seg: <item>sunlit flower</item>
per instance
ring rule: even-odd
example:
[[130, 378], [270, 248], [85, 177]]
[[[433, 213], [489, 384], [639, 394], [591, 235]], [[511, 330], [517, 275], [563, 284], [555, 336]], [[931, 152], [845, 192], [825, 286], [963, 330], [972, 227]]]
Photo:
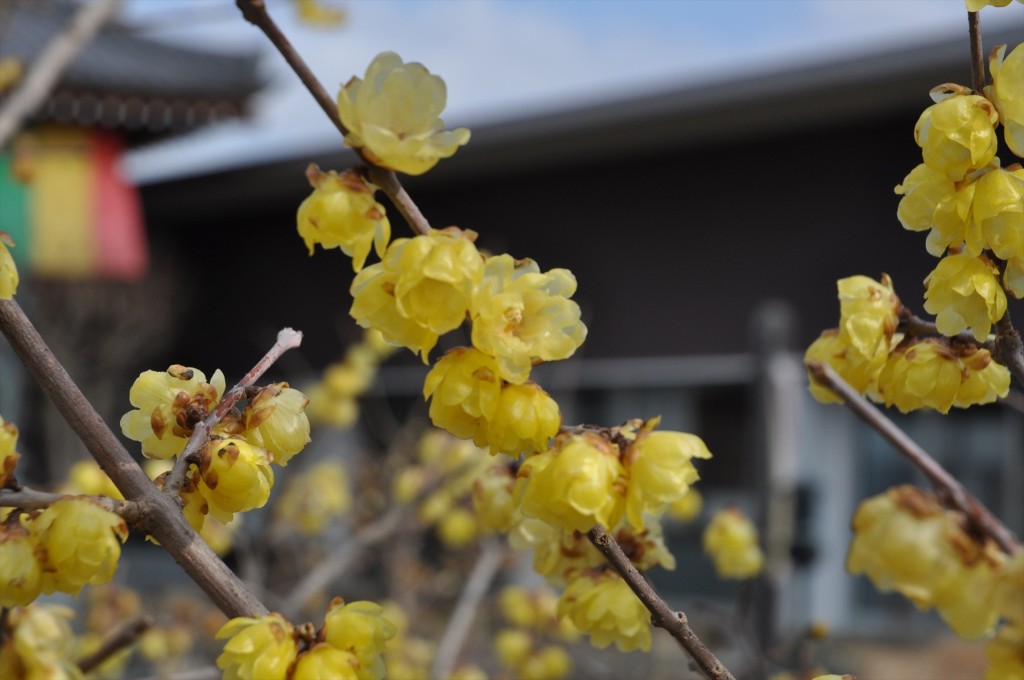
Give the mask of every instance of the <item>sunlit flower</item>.
[[217, 667], [224, 671], [224, 680], [286, 680], [289, 668], [297, 657], [298, 649], [293, 626], [279, 614], [272, 613], [259, 618], [237, 617], [230, 620], [216, 634], [217, 639], [229, 638], [222, 653], [216, 660]]
[[[809, 346], [805, 353], [805, 361], [816, 361], [831, 366], [848, 384], [859, 392], [871, 395], [877, 394], [877, 379], [885, 364], [886, 355], [880, 353], [871, 359], [864, 358], [840, 333], [837, 329], [830, 329], [822, 332], [818, 339]], [[819, 384], [809, 373], [809, 391], [816, 400], [823, 403], [843, 403], [841, 398], [826, 386]]]
[[86, 583], [98, 584], [110, 581], [116, 569], [121, 552], [120, 544], [128, 538], [128, 526], [122, 518], [85, 498], [64, 498], [47, 507], [28, 527], [37, 536], [40, 545], [45, 551], [46, 558], [41, 591], [48, 594], [58, 590], [76, 595]]
[[248, 403], [243, 414], [244, 427], [246, 440], [255, 446], [263, 448], [273, 454], [272, 462], [285, 467], [291, 458], [303, 449], [310, 440], [310, 424], [304, 410], [309, 401], [303, 393], [288, 386], [288, 383], [278, 383], [262, 388]]
[[752, 521], [737, 508], [728, 507], [715, 514], [703, 534], [703, 550], [713, 558], [718, 576], [724, 579], [749, 579], [760, 573], [764, 564], [764, 555], [758, 544], [758, 532]]
[[338, 649], [352, 652], [358, 660], [360, 665], [358, 676], [361, 680], [381, 680], [386, 670], [381, 655], [384, 651], [387, 641], [396, 636], [398, 628], [394, 624], [383, 616], [383, 608], [374, 602], [366, 601], [357, 601], [346, 604], [341, 598], [334, 598], [326, 615], [323, 631], [327, 642], [332, 646]]
[[423, 389], [424, 399], [430, 399], [429, 415], [433, 424], [459, 438], [485, 441], [488, 423], [497, 409], [502, 390], [502, 380], [498, 375], [497, 364], [492, 357], [473, 348], [460, 347], [451, 350], [441, 357], [427, 375]]
[[895, 294], [888, 276], [883, 275], [881, 283], [868, 277], [859, 275], [838, 280], [837, 285], [840, 304], [840, 335], [865, 359], [874, 360], [880, 355], [887, 354], [891, 339], [898, 323], [899, 299]]
[[319, 643], [299, 656], [294, 671], [291, 676], [295, 680], [358, 680], [359, 661], [352, 652], [338, 649], [328, 643]]
[[999, 258], [1006, 259], [1017, 257], [1024, 257], [1024, 169], [1017, 166], [1011, 169], [994, 169], [977, 179], [972, 208], [973, 219], [986, 246]]
[[533, 360], [549, 361], [564, 359], [572, 355], [586, 338], [586, 327], [580, 320], [580, 308], [570, 298], [576, 290], [576, 279], [567, 269], [556, 269], [541, 273], [537, 264], [529, 259], [517, 261], [506, 254], [487, 258], [483, 282], [478, 288], [473, 301], [473, 344], [480, 350], [497, 358], [502, 377], [513, 383], [522, 383], [528, 378]]
[[345, 145], [361, 150], [370, 161], [387, 168], [417, 176], [430, 169], [442, 158], [451, 157], [459, 147], [469, 142], [470, 132], [465, 127], [447, 131], [439, 117], [446, 105], [446, 86], [441, 78], [432, 74], [421, 64], [414, 62], [405, 64], [395, 52], [383, 52], [376, 57], [367, 69], [364, 80], [354, 76], [339, 92], [337, 102], [339, 115], [348, 132], [345, 136]]
[[923, 163], [915, 167], [895, 189], [895, 193], [902, 196], [896, 213], [904, 228], [915, 231], [930, 230], [926, 240], [926, 250], [933, 256], [941, 256], [948, 247], [958, 245], [966, 240], [972, 200], [976, 187], [973, 182], [959, 186], [942, 173]]
[[1007, 298], [998, 281], [998, 269], [985, 258], [972, 256], [966, 253], [945, 256], [926, 279], [925, 310], [936, 315], [936, 325], [940, 333], [950, 337], [969, 328], [976, 339], [981, 343], [988, 337], [992, 324], [1000, 320], [1006, 312]]
[[990, 352], [984, 348], [961, 354], [959, 358], [962, 372], [961, 383], [954, 398], [953, 407], [966, 408], [970, 406], [991, 403], [997, 399], [1006, 397], [1009, 391], [1011, 376], [1008, 368], [992, 360]]
[[989, 60], [989, 68], [993, 84], [985, 89], [986, 93], [992, 100], [999, 114], [999, 118], [1004, 127], [1004, 137], [1007, 145], [1013, 153], [1019, 157], [1024, 157], [1024, 46], [1018, 44], [1004, 60], [1006, 45], [1001, 45], [994, 49]]
[[489, 446], [492, 453], [501, 452], [517, 457], [522, 452], [530, 454], [548, 450], [550, 439], [557, 434], [561, 425], [561, 413], [557, 403], [536, 383], [529, 381], [522, 384], [507, 384], [502, 387], [497, 407], [486, 428], [486, 441], [476, 441], [479, 446]]
[[926, 407], [932, 408], [945, 414], [954, 403], [962, 382], [962, 370], [958, 359], [947, 344], [937, 339], [929, 338], [898, 346], [890, 356], [878, 378], [878, 390], [887, 406], [895, 406], [904, 413]]
[[35, 536], [19, 524], [0, 523], [0, 607], [7, 608], [18, 606], [26, 606], [36, 599], [41, 592], [43, 575], [40, 557], [46, 557], [39, 550], [39, 546]]
[[998, 114], [992, 104], [982, 96], [966, 94], [960, 86], [943, 86], [933, 91], [933, 98], [942, 99], [926, 109], [919, 118], [914, 131], [916, 141], [922, 149], [924, 163], [935, 170], [943, 173], [951, 180], [960, 182], [969, 171], [983, 167], [994, 158], [997, 147], [997, 137], [994, 126], [998, 121]]
[[199, 470], [201, 477], [200, 492], [209, 505], [209, 513], [220, 521], [226, 523], [231, 521], [233, 513], [247, 511], [261, 507], [267, 502], [274, 480], [274, 474], [266, 451], [238, 438], [212, 440], [203, 450]]
[[598, 648], [605, 648], [613, 642], [622, 653], [635, 650], [651, 651], [650, 613], [618, 574], [610, 571], [600, 573], [582, 572], [572, 579], [559, 600], [558, 611], [560, 615], [569, 617], [578, 629], [589, 636], [592, 644]]

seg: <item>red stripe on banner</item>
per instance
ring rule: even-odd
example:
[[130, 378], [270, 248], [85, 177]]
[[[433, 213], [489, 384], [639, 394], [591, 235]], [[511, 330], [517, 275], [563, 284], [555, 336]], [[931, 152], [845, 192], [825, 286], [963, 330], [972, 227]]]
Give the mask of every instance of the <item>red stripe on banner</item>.
[[145, 274], [148, 264], [148, 254], [142, 209], [135, 187], [124, 180], [120, 174], [118, 165], [122, 152], [122, 142], [116, 135], [98, 131], [93, 134], [93, 159], [95, 194], [93, 229], [98, 257], [97, 272], [101, 277], [128, 280], [135, 280]]

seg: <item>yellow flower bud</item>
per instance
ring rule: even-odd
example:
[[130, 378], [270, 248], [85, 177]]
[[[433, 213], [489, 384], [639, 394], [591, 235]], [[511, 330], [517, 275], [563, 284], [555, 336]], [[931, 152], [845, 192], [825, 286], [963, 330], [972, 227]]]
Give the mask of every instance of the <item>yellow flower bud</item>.
[[716, 513], [705, 530], [702, 541], [705, 552], [713, 558], [716, 571], [720, 578], [741, 580], [751, 578], [760, 573], [764, 564], [764, 556], [758, 544], [758, 532], [754, 524], [738, 508], [728, 507]]
[[1007, 145], [1016, 156], [1024, 158], [1024, 48], [1019, 43], [1004, 60], [1006, 45], [1001, 45], [994, 49], [990, 56], [989, 63], [992, 85], [984, 89], [994, 104], [1004, 128], [1004, 137]]
[[125, 414], [120, 421], [121, 430], [128, 438], [142, 443], [142, 451], [147, 457], [164, 459], [173, 457], [181, 453], [192, 433], [196, 417], [203, 417], [215, 408], [225, 390], [225, 378], [219, 369], [214, 373], [210, 383], [206, 382], [205, 374], [199, 370], [173, 364], [166, 372], [150, 371], [143, 372], [132, 385], [129, 396], [130, 402], [136, 409]]
[[367, 69], [364, 80], [355, 76], [339, 91], [337, 102], [339, 115], [348, 132], [345, 136], [346, 145], [363, 151], [369, 160], [384, 167], [417, 176], [430, 169], [442, 158], [451, 157], [459, 147], [469, 142], [470, 132], [465, 128], [448, 131], [443, 129], [444, 124], [438, 117], [446, 106], [446, 86], [441, 78], [432, 74], [421, 64], [414, 62], [405, 64], [395, 52], [383, 52], [376, 57]]
[[973, 221], [977, 224], [985, 245], [998, 257], [1005, 260], [1015, 257], [1024, 257], [1024, 169], [1016, 166], [1013, 170], [994, 169], [980, 177], [977, 181], [972, 207]]
[[273, 613], [258, 618], [236, 617], [224, 624], [216, 634], [216, 639], [229, 638], [222, 653], [216, 660], [217, 667], [224, 671], [224, 680], [285, 680], [288, 676], [288, 670], [297, 657], [298, 648], [293, 626], [279, 614]]
[[351, 257], [354, 271], [359, 272], [363, 267], [372, 244], [378, 256], [382, 257], [390, 238], [391, 228], [383, 206], [374, 199], [374, 188], [353, 170], [323, 173], [317, 165], [311, 164], [305, 173], [314, 191], [299, 207], [297, 217], [298, 231], [312, 256], [315, 244], [319, 243], [324, 250], [337, 247]]
[[841, 314], [839, 328], [841, 337], [865, 359], [872, 361], [888, 352], [890, 342], [898, 323], [899, 299], [895, 294], [888, 276], [883, 276], [881, 283], [865, 276], [856, 276], [840, 279], [837, 283]]
[[304, 410], [309, 401], [303, 393], [289, 387], [287, 383], [278, 383], [264, 388], [250, 400], [243, 414], [245, 438], [253, 445], [268, 450], [272, 455], [271, 462], [283, 466], [310, 442], [310, 424]]
[[4, 231], [0, 231], [0, 300], [7, 300], [12, 299], [16, 292], [19, 282], [19, 275], [13, 257], [7, 248], [14, 247], [14, 243], [10, 236]]
[[684, 496], [699, 476], [692, 462], [693, 458], [709, 459], [712, 455], [699, 437], [686, 433], [654, 430], [660, 422], [660, 416], [646, 422], [625, 452], [624, 461], [628, 477], [626, 501], [626, 515], [630, 524], [637, 529], [644, 529], [644, 512], [659, 516], [668, 505]]
[[352, 652], [360, 663], [359, 680], [381, 680], [384, 674], [385, 668], [381, 655], [385, 650], [386, 642], [396, 636], [397, 627], [383, 616], [382, 606], [369, 601], [358, 601], [346, 604], [341, 598], [335, 598], [328, 609], [323, 629], [326, 641], [335, 648]]
[[936, 315], [936, 326], [943, 335], [952, 336], [968, 328], [980, 343], [988, 337], [992, 324], [1000, 320], [1006, 312], [1007, 298], [998, 281], [998, 269], [983, 257], [974, 257], [966, 253], [945, 256], [926, 279], [925, 310]]
[[491, 453], [502, 452], [515, 457], [524, 452], [528, 455], [548, 450], [550, 439], [557, 434], [561, 425], [561, 413], [557, 403], [536, 383], [529, 381], [520, 385], [507, 384], [502, 387], [496, 410], [486, 427], [486, 440], [479, 436], [475, 441], [479, 446], [489, 445]]
[[993, 361], [988, 350], [982, 349], [972, 349], [960, 355], [961, 381], [952, 405], [959, 408], [966, 408], [973, 405], [992, 403], [998, 398], [1006, 397], [1009, 391], [1010, 375], [1008, 368]]
[[325, 643], [318, 643], [309, 650], [301, 654], [290, 677], [296, 680], [358, 680], [359, 661], [352, 652], [341, 650]]
[[591, 643], [598, 648], [605, 648], [613, 642], [622, 653], [635, 650], [651, 651], [650, 613], [618, 574], [610, 571], [599, 573], [583, 572], [572, 579], [559, 600], [558, 613], [571, 619], [580, 631], [590, 636]]
[[625, 503], [625, 474], [617, 448], [606, 440], [595, 435], [585, 434], [557, 439], [555, 449], [528, 458], [520, 468], [514, 492], [516, 500], [523, 513], [563, 529], [585, 533], [599, 523], [607, 527], [615, 526], [623, 515]]
[[467, 546], [476, 539], [479, 528], [479, 524], [475, 515], [466, 509], [457, 507], [442, 516], [438, 525], [438, 536], [445, 546], [456, 549]]
[[494, 646], [500, 663], [507, 668], [517, 670], [526, 662], [532, 652], [533, 644], [532, 636], [526, 630], [506, 628], [501, 630], [495, 635]]
[[267, 502], [274, 480], [274, 474], [266, 451], [238, 438], [225, 439], [214, 439], [203, 449], [199, 469], [201, 480], [199, 491], [208, 503], [210, 514], [225, 524], [231, 521], [233, 513], [247, 511], [261, 507]]
[[961, 181], [969, 171], [981, 168], [988, 164], [995, 156], [998, 142], [994, 127], [998, 120], [998, 114], [992, 104], [984, 97], [962, 93], [962, 87], [951, 88], [944, 86], [941, 92], [936, 92], [935, 97], [942, 97], [952, 90], [953, 94], [927, 108], [919, 118], [914, 130], [915, 140], [922, 149], [924, 163], [935, 170], [943, 173], [952, 181]]
[[[867, 359], [858, 351], [835, 329], [822, 331], [819, 338], [810, 345], [805, 353], [805, 361], [813, 360], [829, 365], [848, 383], [856, 390], [873, 398], [877, 395], [877, 379], [885, 364], [886, 354], [878, 353], [872, 359]], [[842, 399], [826, 387], [818, 383], [808, 373], [810, 394], [818, 401], [824, 403], [842, 403]]]
[[927, 253], [939, 257], [951, 245], [958, 245], [967, 238], [967, 228], [975, 185], [971, 183], [959, 187], [945, 175], [923, 163], [917, 166], [907, 175], [902, 184], [896, 186], [895, 193], [903, 196], [898, 206], [897, 215], [904, 228], [915, 231], [930, 230], [926, 242]]
[[863, 501], [853, 519], [854, 536], [847, 559], [847, 570], [853, 574], [865, 574], [881, 592], [897, 590], [922, 610], [934, 606], [958, 635], [974, 639], [990, 632], [998, 618], [993, 600], [999, 561], [994, 551], [980, 545], [963, 530], [955, 514], [944, 510], [932, 496], [910, 486], [903, 486]]
[[45, 558], [45, 553], [41, 553], [36, 537], [20, 525], [5, 523], [0, 525], [0, 607], [7, 608], [28, 605], [36, 599], [41, 591], [43, 575], [40, 557]]
[[52, 504], [30, 523], [29, 529], [38, 536], [39, 543], [45, 551], [46, 560], [41, 591], [48, 594], [58, 590], [76, 595], [86, 583], [96, 584], [108, 582], [115, 572], [121, 552], [120, 546], [128, 537], [128, 527], [122, 518], [85, 498], [64, 498]]
[[502, 381], [498, 375], [496, 362], [493, 358], [475, 349], [459, 347], [451, 350], [438, 360], [425, 379], [423, 391], [424, 398], [431, 400], [429, 412], [432, 423], [458, 437], [466, 439], [484, 440], [488, 420], [494, 416], [501, 394]]
[[534, 260], [516, 260], [505, 254], [487, 259], [483, 280], [473, 298], [473, 328], [472, 337], [474, 346], [497, 359], [502, 378], [519, 385], [528, 378], [533, 362], [558, 360], [570, 357], [585, 340], [587, 329], [580, 319], [580, 308], [570, 298], [576, 289], [576, 278], [567, 269], [555, 269], [542, 274]]
[[13, 477], [17, 462], [21, 457], [15, 449], [19, 432], [17, 427], [13, 423], [6, 421], [0, 415], [0, 489], [4, 488]]

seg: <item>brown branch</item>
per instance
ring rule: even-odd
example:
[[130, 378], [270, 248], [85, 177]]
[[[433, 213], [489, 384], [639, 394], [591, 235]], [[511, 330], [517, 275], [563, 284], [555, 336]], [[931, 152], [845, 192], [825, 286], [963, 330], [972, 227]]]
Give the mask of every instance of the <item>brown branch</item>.
[[601, 525], [597, 525], [586, 534], [592, 544], [600, 551], [651, 613], [653, 625], [664, 629], [672, 635], [695, 662], [705, 676], [711, 680], [736, 680], [733, 676], [697, 636], [689, 626], [686, 615], [682, 612], [673, 611], [657, 594], [651, 585], [632, 563], [612, 536]]
[[122, 0], [98, 0], [82, 4], [67, 28], [51, 40], [42, 53], [36, 58], [30, 71], [21, 84], [0, 109], [0, 149], [4, 146], [14, 133], [20, 128], [26, 117], [39, 108], [52, 91], [60, 77], [72, 62], [90, 42], [95, 35], [119, 8]]
[[505, 546], [494, 540], [489, 540], [484, 543], [481, 552], [465, 583], [439, 642], [431, 672], [432, 677], [436, 680], [445, 680], [451, 676], [459, 655], [471, 630], [481, 601], [499, 571], [506, 554]]
[[111, 636], [104, 640], [99, 649], [80, 660], [77, 664], [82, 673], [86, 674], [95, 669], [114, 654], [131, 645], [144, 633], [154, 625], [151, 617], [145, 614], [137, 617], [118, 628]]
[[[336, 103], [267, 11], [264, 0], [235, 0], [245, 19], [260, 29], [280, 53], [332, 123], [344, 136], [348, 133], [338, 114]], [[404, 189], [393, 171], [377, 166], [359, 149], [353, 149], [368, 168], [369, 179], [386, 194], [414, 232], [421, 234], [429, 234], [431, 230], [429, 223]]]
[[15, 300], [0, 300], [0, 329], [43, 391], [126, 499], [138, 503], [143, 519], [137, 525], [140, 530], [150, 533], [168, 552], [189, 576], [204, 590], [214, 604], [230, 617], [265, 615], [267, 609], [193, 530], [184, 517], [177, 499], [162, 493], [151, 481], [88, 401], [32, 325]]
[[963, 513], [978, 532], [993, 539], [1006, 554], [1013, 554], [1021, 547], [1013, 533], [998, 520], [981, 502], [968, 492], [958, 480], [947, 471], [882, 412], [846, 382], [829, 365], [814, 361], [808, 361], [806, 367], [815, 380], [837, 394], [852, 411], [896, 447], [897, 451], [917, 467], [948, 502], [953, 507]]
[[233, 406], [245, 395], [247, 390], [271, 367], [284, 352], [300, 346], [303, 336], [301, 332], [287, 327], [278, 332], [276, 342], [271, 348], [237, 384], [226, 393], [218, 404], [217, 408], [200, 423], [196, 425], [184, 449], [167, 479], [164, 489], [169, 495], [176, 496], [183, 485], [190, 464], [197, 462], [196, 455], [208, 442], [213, 429], [228, 413]]
[[145, 522], [146, 516], [139, 504], [132, 501], [123, 501], [104, 496], [96, 496], [77, 494], [59, 494], [43, 492], [23, 487], [17, 491], [12, 492], [0, 491], [0, 507], [10, 507], [25, 510], [45, 509], [57, 501], [68, 498], [83, 498], [92, 501], [105, 509], [118, 515], [132, 526]]
[[971, 58], [972, 88], [976, 93], [981, 94], [985, 84], [985, 77], [983, 45], [980, 21], [980, 12], [968, 12], [969, 36]]

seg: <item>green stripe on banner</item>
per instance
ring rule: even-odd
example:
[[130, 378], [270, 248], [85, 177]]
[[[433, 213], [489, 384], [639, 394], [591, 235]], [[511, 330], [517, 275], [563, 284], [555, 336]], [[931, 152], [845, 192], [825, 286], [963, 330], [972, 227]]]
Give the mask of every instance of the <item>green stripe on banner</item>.
[[13, 162], [10, 154], [0, 154], [0, 230], [6, 231], [17, 245], [11, 251], [17, 264], [26, 271], [30, 261], [31, 239], [29, 202], [30, 198], [28, 185], [19, 182], [13, 175]]

